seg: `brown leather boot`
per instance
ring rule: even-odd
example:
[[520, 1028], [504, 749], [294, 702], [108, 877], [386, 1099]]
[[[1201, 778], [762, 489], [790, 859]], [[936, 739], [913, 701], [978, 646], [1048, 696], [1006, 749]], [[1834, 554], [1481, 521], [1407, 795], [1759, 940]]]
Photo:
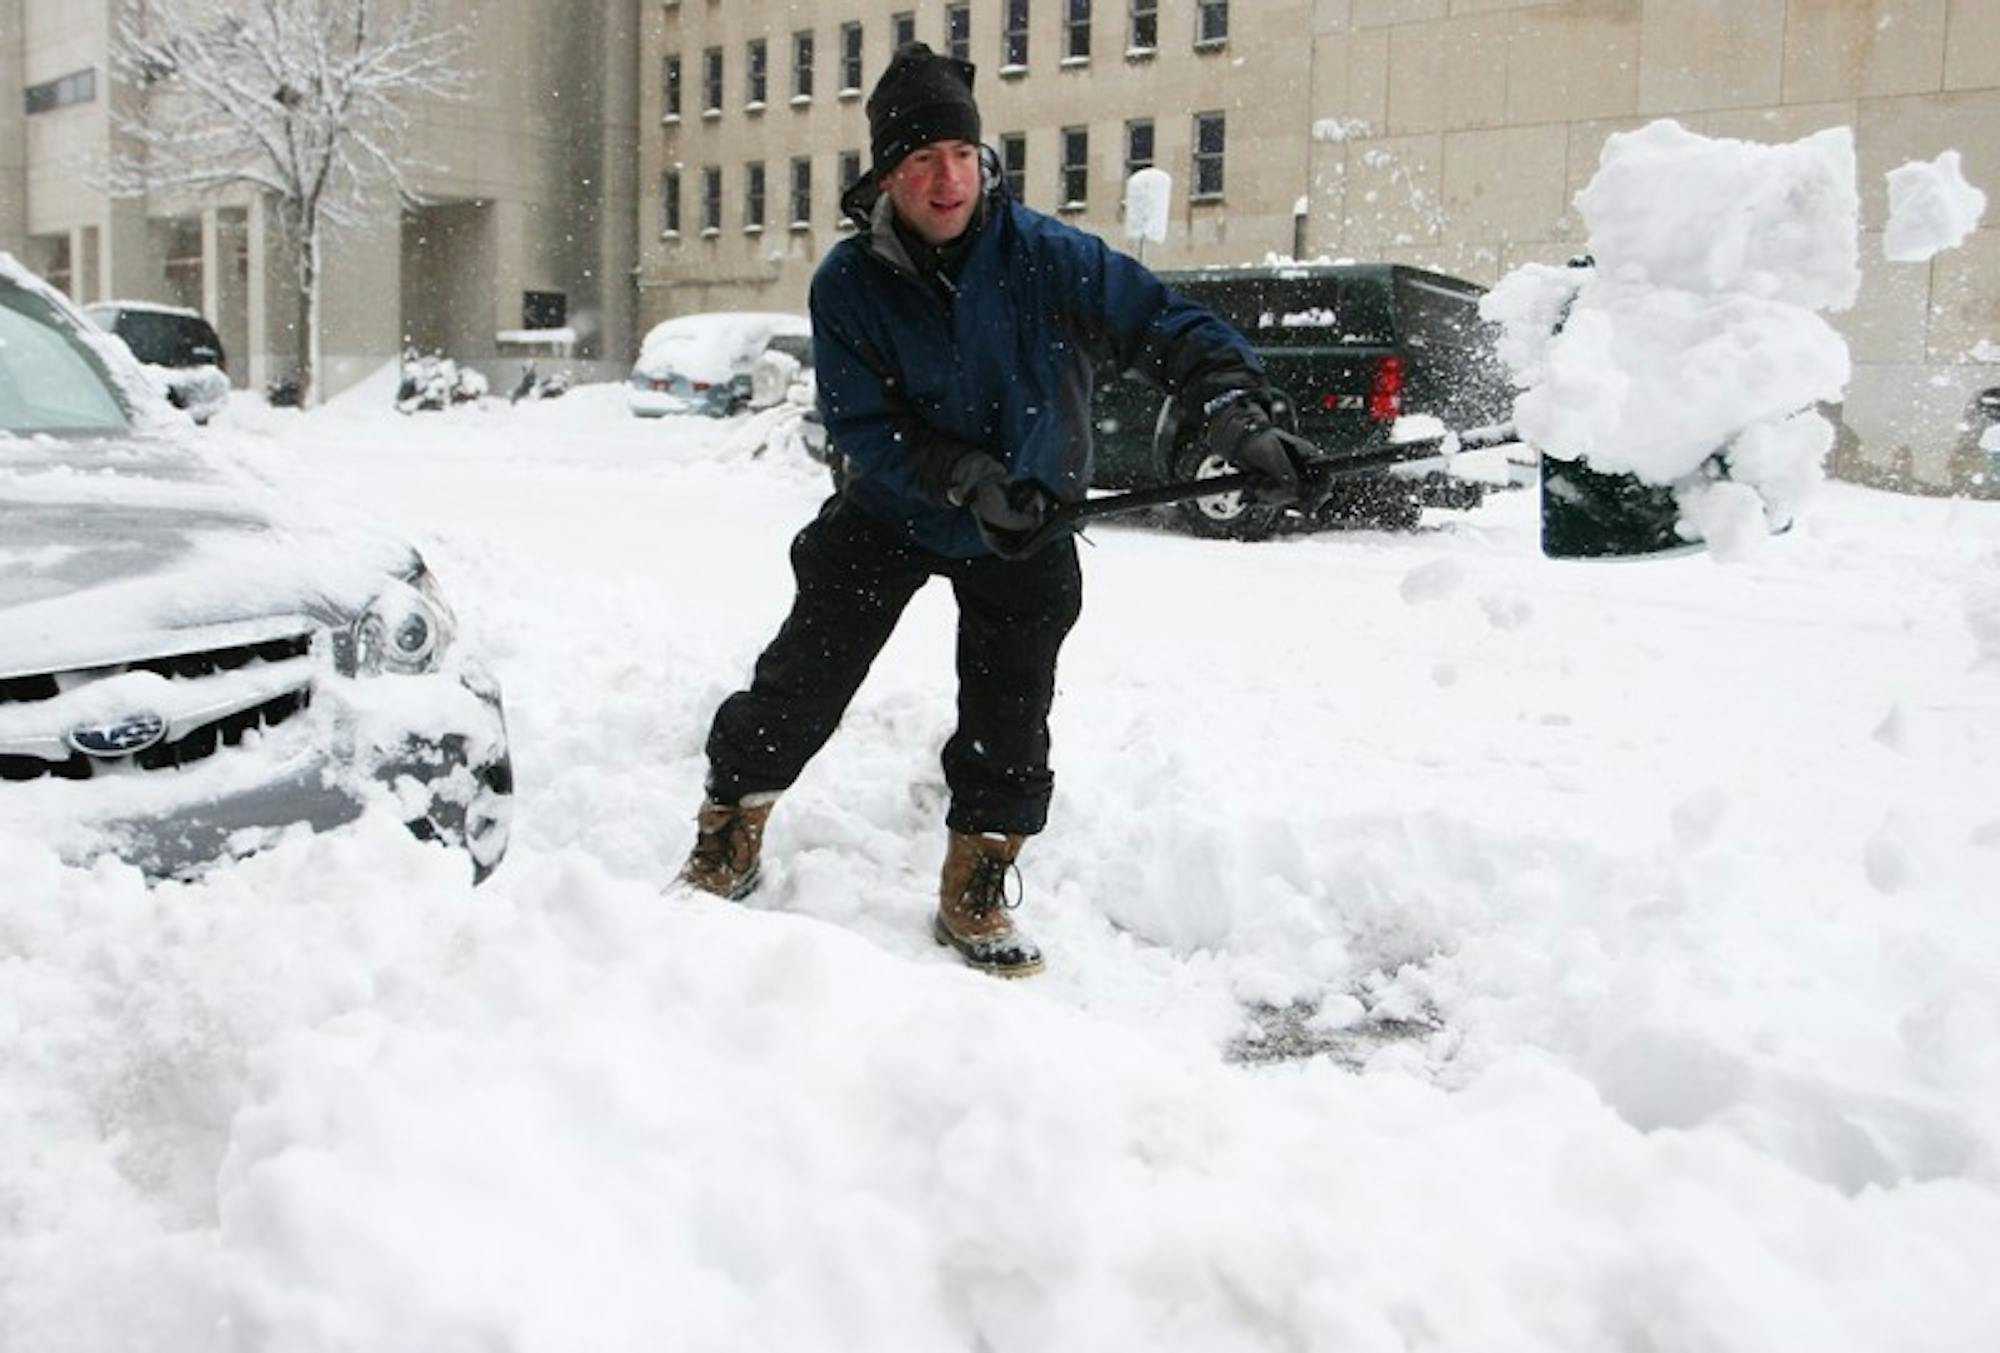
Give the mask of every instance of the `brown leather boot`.
[[680, 883], [729, 900], [740, 900], [750, 895], [761, 882], [760, 852], [765, 827], [777, 795], [748, 795], [741, 804], [731, 805], [704, 802], [697, 816], [697, 839], [678, 879]]
[[1003, 977], [1023, 977], [1041, 971], [1044, 962], [1037, 946], [1017, 931], [1009, 912], [1018, 905], [1018, 897], [1011, 899], [1006, 894], [1007, 877], [1027, 838], [1020, 835], [987, 835], [952, 832], [941, 876], [939, 909], [933, 926], [937, 943], [955, 948], [970, 966]]

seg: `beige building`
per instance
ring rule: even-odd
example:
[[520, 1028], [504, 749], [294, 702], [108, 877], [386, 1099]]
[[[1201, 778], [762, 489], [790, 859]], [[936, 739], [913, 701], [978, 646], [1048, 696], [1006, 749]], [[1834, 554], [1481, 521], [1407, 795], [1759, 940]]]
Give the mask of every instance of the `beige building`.
[[[845, 0], [836, 7], [799, 0], [665, 0], [644, 16], [639, 177], [655, 199], [640, 227], [640, 320], [715, 307], [801, 308], [814, 262], [839, 235], [837, 194], [867, 156], [864, 95], [903, 34], [973, 59], [987, 140], [1006, 154], [1026, 202], [1121, 243], [1120, 194], [1129, 169], [1151, 161], [1175, 177], [1170, 239], [1145, 254], [1153, 265], [1258, 262], [1271, 255], [1407, 260], [1489, 282], [1522, 261], [1561, 261], [1584, 244], [1570, 197], [1589, 180], [1607, 134], [1669, 116], [1704, 134], [1782, 141], [1837, 124], [1855, 128], [1863, 194], [1864, 292], [1842, 324], [1856, 359], [1840, 473], [1962, 487], [1972, 467], [1959, 426], [1975, 393], [2000, 377], [2000, 0], [1094, 0]], [[1995, 198], [1988, 229], [1927, 265], [1882, 262], [1886, 170], [1953, 147], [1963, 152], [1965, 175]]]
[[[524, 358], [551, 345], [524, 341], [523, 330], [571, 330], [570, 363], [586, 375], [622, 375], [634, 346], [636, 27], [643, 0], [441, 0], [441, 22], [461, 25], [469, 41], [467, 95], [415, 107], [410, 182], [425, 204], [407, 212], [387, 203], [373, 223], [329, 238], [324, 293], [324, 389], [332, 394], [374, 372], [409, 343], [478, 364], [496, 381], [512, 380]], [[290, 371], [296, 350], [295, 309], [268, 204], [243, 190], [203, 199], [167, 196], [115, 200], [102, 189], [104, 167], [120, 147], [113, 111], [140, 97], [112, 76], [111, 33], [120, 0], [0, 0], [0, 243], [83, 302], [116, 298], [180, 303], [201, 309], [220, 330], [237, 383], [261, 387]]]

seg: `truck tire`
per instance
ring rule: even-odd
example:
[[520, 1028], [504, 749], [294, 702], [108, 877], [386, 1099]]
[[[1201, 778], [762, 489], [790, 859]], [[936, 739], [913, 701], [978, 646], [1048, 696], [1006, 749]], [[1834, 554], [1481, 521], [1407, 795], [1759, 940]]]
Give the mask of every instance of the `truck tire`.
[[[1174, 506], [1181, 524], [1191, 532], [1202, 537], [1251, 541], [1266, 539], [1278, 528], [1283, 508], [1253, 502], [1240, 492], [1229, 492], [1212, 497], [1184, 500]], [[1234, 467], [1217, 454], [1207, 451], [1199, 437], [1183, 436], [1177, 441], [1173, 462], [1173, 479], [1184, 480], [1212, 477], [1233, 472]]]

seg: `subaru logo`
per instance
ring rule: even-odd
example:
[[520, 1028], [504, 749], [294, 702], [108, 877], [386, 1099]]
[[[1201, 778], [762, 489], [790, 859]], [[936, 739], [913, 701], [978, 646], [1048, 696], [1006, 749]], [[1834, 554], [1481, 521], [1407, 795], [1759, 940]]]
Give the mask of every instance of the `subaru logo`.
[[130, 755], [147, 749], [162, 741], [166, 734], [166, 721], [159, 715], [149, 711], [130, 715], [112, 722], [78, 724], [67, 731], [66, 740], [71, 747], [88, 756], [106, 758]]

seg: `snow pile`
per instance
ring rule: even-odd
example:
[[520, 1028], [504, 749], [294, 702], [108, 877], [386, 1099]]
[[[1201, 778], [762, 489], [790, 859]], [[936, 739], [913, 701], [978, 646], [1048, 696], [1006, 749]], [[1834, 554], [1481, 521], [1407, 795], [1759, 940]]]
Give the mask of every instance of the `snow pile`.
[[1947, 149], [1931, 162], [1911, 161], [1887, 173], [1890, 214], [1883, 241], [1884, 257], [1893, 262], [1925, 262], [1944, 250], [1957, 247], [1977, 229], [1986, 207], [1986, 195], [1963, 178], [1959, 151]]
[[1157, 167], [1147, 167], [1134, 172], [1127, 180], [1125, 196], [1125, 239], [1133, 241], [1145, 240], [1160, 243], [1167, 238], [1173, 176]]
[[[956, 612], [942, 582], [917, 594], [835, 737], [772, 817], [764, 890], [742, 907], [661, 897], [690, 842], [709, 715], [744, 678], [792, 597], [786, 545], [827, 496], [822, 465], [741, 445], [760, 418], [638, 420], [607, 384], [548, 400], [358, 420], [316, 410], [218, 429], [310, 502], [356, 504], [421, 545], [463, 626], [503, 682], [520, 781], [514, 852], [488, 885], [378, 811], [344, 832], [293, 840], [190, 886], [147, 889], [121, 867], [71, 868], [0, 813], [0, 1347], [13, 1353], [139, 1348], [344, 1353], [385, 1349], [732, 1350], [1608, 1350], [1959, 1353], [2000, 1343], [2000, 940], [1990, 899], [2000, 848], [2000, 682], [1970, 666], [1966, 599], [2000, 559], [2000, 508], [1830, 486], [1782, 552], [1728, 572], [1676, 562], [1582, 571], [1538, 556], [1533, 501], [1507, 494], [1414, 536], [1340, 532], [1241, 549], [1118, 521], [1093, 531], [1086, 616], [1064, 646], [1052, 822], [1023, 857], [1021, 918], [1051, 956], [1041, 979], [1005, 986], [964, 971], [929, 936], [946, 801], [936, 754], [953, 725]], [[1258, 1068], [1290, 1040], [1322, 1055]]]
[[1850, 131], [1835, 128], [1785, 146], [1706, 138], [1664, 120], [1607, 140], [1597, 175], [1575, 200], [1589, 228], [1592, 268], [1525, 267], [1509, 275], [1483, 300], [1482, 314], [1507, 326], [1501, 350], [1522, 390], [1514, 409], [1520, 433], [1548, 454], [1677, 489], [1685, 532], [1729, 557], [1791, 520], [1818, 480], [1834, 429], [1812, 406], [1841, 398], [1850, 368], [1845, 343], [1819, 312], [1850, 306], [1859, 286], [1854, 150]]

